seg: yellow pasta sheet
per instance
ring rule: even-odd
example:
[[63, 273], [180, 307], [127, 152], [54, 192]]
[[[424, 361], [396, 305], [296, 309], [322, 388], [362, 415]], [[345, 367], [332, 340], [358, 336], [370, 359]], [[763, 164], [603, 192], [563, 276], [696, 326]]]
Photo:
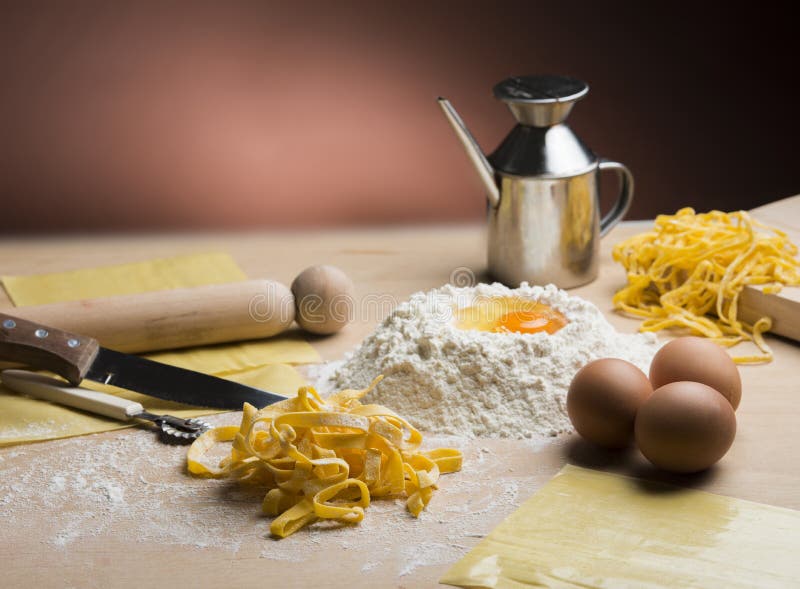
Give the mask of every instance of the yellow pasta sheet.
[[[17, 306], [168, 289], [244, 280], [246, 276], [230, 256], [222, 253], [180, 256], [144, 262], [37, 276], [4, 277], [4, 286]], [[291, 396], [306, 382], [291, 364], [315, 363], [321, 360], [309, 343], [296, 335], [286, 335], [259, 341], [221, 345], [152, 354], [147, 357], [166, 363], [219, 376], [253, 386]], [[117, 429], [129, 426], [120, 422], [13, 394], [0, 387], [0, 446], [68, 437]], [[87, 382], [88, 387], [137, 400], [153, 413], [169, 413], [184, 417], [198, 416], [216, 412], [208, 409], [198, 409]], [[64, 298], [54, 299], [54, 294], [61, 294]]]
[[118, 265], [78, 269], [70, 271], [46, 274], [2, 277], [4, 287], [15, 306], [36, 305], [155, 291], [179, 288], [186, 288], [247, 280], [246, 276], [229, 254], [218, 252], [212, 253], [190, 254]]
[[800, 579], [800, 512], [716, 495], [700, 491], [662, 485], [567, 465], [560, 473], [491, 532], [480, 544], [447, 572], [440, 582], [463, 587], [500, 588], [544, 587], [557, 588], [693, 588], [796, 587]]

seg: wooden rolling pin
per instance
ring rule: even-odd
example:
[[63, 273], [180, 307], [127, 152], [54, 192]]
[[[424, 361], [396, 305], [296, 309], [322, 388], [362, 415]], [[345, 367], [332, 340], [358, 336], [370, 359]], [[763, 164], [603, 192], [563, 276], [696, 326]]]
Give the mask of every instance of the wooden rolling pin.
[[295, 303], [291, 291], [281, 283], [267, 280], [253, 280], [242, 282], [153, 292], [33, 306], [15, 307], [2, 310], [8, 314], [97, 339], [101, 345], [120, 352], [135, 353], [270, 337], [288, 329], [295, 317]]

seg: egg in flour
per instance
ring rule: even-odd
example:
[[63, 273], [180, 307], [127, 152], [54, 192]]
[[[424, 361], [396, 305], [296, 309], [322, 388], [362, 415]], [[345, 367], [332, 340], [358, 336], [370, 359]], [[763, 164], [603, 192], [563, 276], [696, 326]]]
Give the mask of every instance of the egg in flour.
[[364, 402], [382, 404], [406, 416], [419, 430], [470, 437], [534, 438], [573, 431], [566, 410], [566, 395], [573, 374], [591, 361], [603, 357], [616, 357], [631, 362], [646, 371], [658, 346], [654, 334], [619, 334], [592, 303], [550, 285], [542, 287], [524, 284], [514, 290], [500, 284], [482, 284], [461, 288], [449, 285], [430, 291], [416, 293], [400, 305], [347, 357], [331, 379], [332, 386], [364, 387], [379, 373], [385, 378]]
[[461, 329], [467, 330], [471, 329], [496, 333], [526, 333], [530, 334], [544, 332], [552, 335], [566, 325], [568, 321], [562, 313], [546, 304], [539, 301], [518, 297], [500, 296], [502, 297], [481, 297], [471, 302], [468, 306], [460, 307], [455, 310], [455, 325]]

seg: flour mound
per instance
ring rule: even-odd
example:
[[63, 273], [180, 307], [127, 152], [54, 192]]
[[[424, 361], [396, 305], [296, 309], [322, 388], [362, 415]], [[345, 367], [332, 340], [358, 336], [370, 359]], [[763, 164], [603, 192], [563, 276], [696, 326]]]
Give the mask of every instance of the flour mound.
[[[470, 437], [529, 438], [555, 435], [572, 430], [566, 411], [566, 394], [572, 378], [578, 369], [594, 359], [614, 357], [630, 361], [646, 372], [658, 346], [654, 334], [620, 334], [610, 325], [596, 306], [553, 286], [530, 286], [524, 283], [516, 290], [497, 284], [460, 288], [449, 285], [427, 292], [416, 293], [400, 306], [350, 355], [332, 377], [333, 384], [340, 388], [365, 388], [377, 374], [384, 374], [384, 379], [363, 402], [382, 404], [392, 409], [423, 431]], [[460, 329], [453, 324], [454, 309], [468, 307], [477, 297], [498, 297], [515, 296], [544, 303], [565, 315], [569, 323], [554, 334], [495, 333]]]

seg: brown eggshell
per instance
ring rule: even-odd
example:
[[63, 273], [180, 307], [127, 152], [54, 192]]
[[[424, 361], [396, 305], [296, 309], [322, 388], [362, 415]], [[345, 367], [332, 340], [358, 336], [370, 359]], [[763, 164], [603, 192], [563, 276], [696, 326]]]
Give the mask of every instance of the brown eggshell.
[[329, 265], [316, 265], [306, 269], [297, 276], [291, 286], [296, 304], [296, 321], [305, 330], [311, 333], [325, 335], [334, 333], [342, 329], [352, 319], [354, 303], [354, 286], [350, 278], [339, 268]]
[[567, 397], [567, 410], [571, 421], [577, 432], [587, 440], [598, 445], [610, 448], [623, 448], [632, 442], [635, 416], [640, 405], [652, 392], [652, 388], [646, 376], [638, 367], [624, 360], [612, 358], [607, 358], [591, 362], [578, 371], [571, 382]]
[[699, 382], [708, 385], [728, 399], [734, 410], [738, 408], [741, 399], [742, 387], [741, 378], [735, 363], [722, 347], [707, 339], [691, 336], [678, 338], [664, 345], [653, 358], [650, 369], [650, 380], [654, 389], [672, 382], [683, 381]]
[[729, 402], [717, 391], [701, 383], [681, 381], [665, 385], [655, 390], [639, 409], [635, 422], [635, 441], [643, 455], [656, 466], [664, 470], [681, 473], [691, 473], [706, 469], [722, 458], [733, 443], [736, 431], [735, 413]]

